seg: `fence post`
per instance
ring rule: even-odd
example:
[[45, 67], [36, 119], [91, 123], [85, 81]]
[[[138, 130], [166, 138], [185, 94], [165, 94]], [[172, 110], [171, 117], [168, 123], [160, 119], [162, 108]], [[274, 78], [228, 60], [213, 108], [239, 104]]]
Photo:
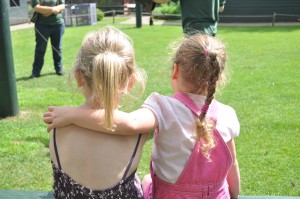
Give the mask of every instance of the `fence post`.
[[5, 0], [1, 0], [0, 3], [0, 48], [2, 52], [0, 54], [0, 61], [1, 65], [0, 70], [0, 118], [4, 118], [10, 116], [15, 116], [19, 113], [18, 102], [16, 87], [16, 82], [14, 68], [13, 57], [10, 28], [9, 22], [8, 3], [9, 1]]
[[141, 28], [142, 26], [142, 8], [141, 4], [137, 1], [135, 1], [136, 5], [136, 10], [135, 8], [136, 14], [136, 26], [137, 28]]
[[276, 12], [273, 13], [272, 26], [274, 27], [275, 26], [276, 16]]

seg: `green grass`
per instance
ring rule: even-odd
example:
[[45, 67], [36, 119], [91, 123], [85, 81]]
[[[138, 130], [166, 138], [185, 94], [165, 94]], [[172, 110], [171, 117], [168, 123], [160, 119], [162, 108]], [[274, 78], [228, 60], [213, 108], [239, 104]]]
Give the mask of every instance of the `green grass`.
[[[231, 81], [217, 95], [218, 100], [233, 107], [237, 112], [241, 125], [241, 135], [236, 139], [237, 153], [240, 166], [242, 189], [241, 195], [279, 195], [300, 196], [300, 161], [299, 154], [300, 132], [300, 110], [299, 106], [300, 92], [300, 74], [299, 70], [300, 60], [300, 27], [219, 27], [219, 37], [227, 44]], [[81, 96], [68, 86], [67, 76], [61, 77], [55, 75], [52, 60], [52, 54], [49, 45], [41, 78], [32, 80], [28, 78], [31, 73], [34, 48], [34, 33], [32, 29], [11, 31], [20, 112], [19, 116], [0, 120], [0, 189], [17, 190], [52, 190], [52, 172], [49, 159], [48, 142], [49, 136], [46, 131], [46, 126], [42, 121], [42, 115], [49, 105], [76, 105], [82, 102]], [[122, 25], [118, 22], [124, 19], [117, 19], [115, 25], [130, 36], [133, 40], [136, 51], [136, 57], [138, 65], [146, 70], [148, 77], [147, 88], [144, 95], [133, 103], [125, 103], [124, 110], [132, 110], [138, 107], [149, 94], [154, 91], [167, 95], [173, 94], [169, 84], [170, 71], [170, 42], [182, 38], [181, 26], [151, 26], [145, 25], [140, 29], [136, 29], [134, 25]], [[63, 44], [63, 60], [66, 72], [70, 71], [74, 59], [84, 36], [87, 32], [112, 23], [112, 19], [105, 19], [95, 26], [75, 27], [66, 29]], [[152, 138], [146, 143], [138, 172], [141, 177], [148, 172]]]

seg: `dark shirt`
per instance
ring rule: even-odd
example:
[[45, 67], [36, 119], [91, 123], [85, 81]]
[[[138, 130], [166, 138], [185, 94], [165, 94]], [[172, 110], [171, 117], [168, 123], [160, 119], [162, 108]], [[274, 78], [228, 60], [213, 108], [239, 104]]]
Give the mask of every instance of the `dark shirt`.
[[225, 2], [225, 0], [181, 0], [180, 3], [181, 7], [182, 19], [182, 24], [184, 32], [185, 33], [187, 33], [193, 31], [201, 31], [207, 34], [214, 35], [217, 33], [217, 23], [219, 19], [219, 7], [224, 6]]
[[139, 189], [137, 180], [134, 172], [126, 178], [122, 180], [112, 187], [104, 190], [94, 190], [87, 188], [80, 184], [75, 181], [62, 170], [56, 167], [54, 163], [52, 162], [54, 181], [53, 187], [54, 193], [54, 197], [57, 199], [100, 199], [104, 198], [115, 199], [127, 198], [134, 199], [143, 199], [143, 195], [141, 189]]
[[[62, 13], [57, 14], [57, 15], [52, 14], [52, 15], [46, 17], [39, 13], [38, 14], [38, 19], [36, 23], [42, 24], [45, 25], [55, 25], [62, 24], [64, 21]], [[44, 6], [53, 7], [57, 5], [63, 4], [66, 2], [63, 0], [31, 0], [31, 5], [33, 9], [37, 4], [41, 4], [39, 5]]]

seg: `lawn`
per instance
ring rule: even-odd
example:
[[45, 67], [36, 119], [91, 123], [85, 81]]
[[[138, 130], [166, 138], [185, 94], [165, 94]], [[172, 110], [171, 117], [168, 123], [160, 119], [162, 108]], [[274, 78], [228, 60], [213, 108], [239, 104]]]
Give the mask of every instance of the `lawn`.
[[[218, 35], [227, 45], [229, 59], [228, 63], [230, 78], [230, 82], [218, 92], [217, 99], [222, 102], [231, 106], [236, 110], [241, 124], [241, 131], [239, 136], [236, 140], [237, 153], [240, 167], [242, 190], [241, 195], [277, 195], [300, 196], [300, 161], [299, 154], [300, 132], [300, 55], [300, 27], [224, 27], [220, 26]], [[33, 59], [34, 45], [34, 29], [25, 29], [11, 32], [13, 46], [14, 60], [20, 114], [16, 117], [0, 119], [0, 190], [37, 190], [52, 191], [52, 173], [49, 156], [48, 144], [49, 136], [42, 121], [42, 115], [49, 105], [79, 105], [83, 100], [74, 87], [70, 87], [67, 75], [60, 77], [55, 75], [52, 60], [52, 54], [49, 45], [41, 78], [29, 79]], [[170, 59], [171, 51], [169, 47], [172, 42], [181, 38], [182, 34], [181, 26], [149, 26], [145, 23], [141, 29], [136, 29], [134, 25], [124, 25], [119, 23], [122, 19], [117, 19], [115, 25], [133, 39], [136, 52], [136, 57], [138, 65], [146, 70], [148, 75], [147, 88], [143, 96], [134, 102], [130, 99], [124, 101], [123, 110], [129, 111], [137, 108], [150, 93], [154, 91], [167, 95], [173, 94], [169, 82], [171, 64]], [[88, 32], [112, 23], [111, 19], [105, 19], [94, 26], [74, 27], [66, 28], [63, 44], [63, 60], [66, 72], [69, 72], [84, 35]], [[148, 172], [152, 141], [150, 137], [144, 148], [142, 160], [139, 166], [138, 173], [141, 177]]]

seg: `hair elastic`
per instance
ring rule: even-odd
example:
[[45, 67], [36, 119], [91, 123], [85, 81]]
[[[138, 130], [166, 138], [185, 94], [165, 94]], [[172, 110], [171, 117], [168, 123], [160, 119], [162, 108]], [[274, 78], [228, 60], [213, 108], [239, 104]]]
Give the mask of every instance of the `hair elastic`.
[[201, 109], [201, 113], [202, 112], [206, 114], [208, 110], [209, 106], [210, 105], [204, 104]]
[[204, 56], [207, 57], [209, 56], [209, 51], [206, 49], [204, 52]]

